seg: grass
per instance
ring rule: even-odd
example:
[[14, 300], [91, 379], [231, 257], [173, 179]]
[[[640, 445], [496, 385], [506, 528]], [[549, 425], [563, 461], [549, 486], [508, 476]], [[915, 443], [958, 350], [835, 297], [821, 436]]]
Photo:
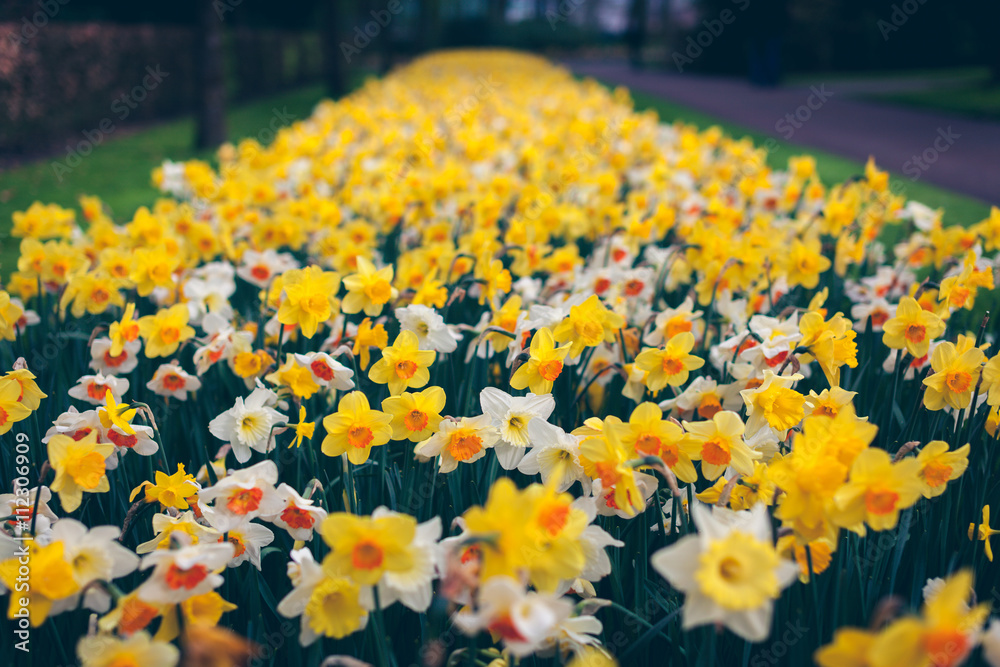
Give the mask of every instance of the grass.
[[876, 100], [931, 110], [956, 113], [975, 118], [990, 120], [1000, 120], [1000, 85], [981, 82], [945, 91], [933, 90], [906, 92], [872, 96]]
[[[917, 200], [933, 208], [945, 208], [944, 222], [969, 225], [980, 221], [989, 216], [990, 206], [977, 199], [925, 183], [919, 183], [890, 172], [893, 180], [901, 184], [900, 192], [909, 199]], [[731, 136], [751, 138], [756, 145], [763, 146], [770, 140], [777, 140], [771, 135], [746, 128], [668, 101], [654, 95], [633, 91], [632, 95], [637, 109], [654, 109], [663, 121], [669, 122], [680, 121], [704, 128], [714, 125], [718, 126]], [[790, 156], [809, 154], [816, 158], [818, 174], [826, 184], [838, 183], [863, 173], [862, 163], [827, 152], [798, 144], [778, 140], [775, 148], [768, 153], [768, 162], [772, 168], [785, 168]]]
[[[150, 204], [159, 194], [150, 181], [151, 170], [165, 159], [182, 160], [211, 157], [215, 151], [194, 149], [195, 122], [193, 117], [185, 117], [146, 128], [129, 130], [129, 134], [102, 143], [74, 169], [59, 180], [52, 164], [65, 161], [65, 154], [53, 156], [0, 174], [0, 275], [5, 275], [15, 268], [19, 242], [9, 236], [13, 212], [28, 208], [34, 200], [75, 208], [80, 194], [98, 195], [109, 205], [117, 221], [127, 221], [137, 207]], [[272, 122], [279, 114], [298, 120], [308, 117], [316, 103], [323, 99], [323, 89], [319, 84], [283, 93], [231, 109], [227, 116], [228, 135], [231, 140], [266, 136]]]

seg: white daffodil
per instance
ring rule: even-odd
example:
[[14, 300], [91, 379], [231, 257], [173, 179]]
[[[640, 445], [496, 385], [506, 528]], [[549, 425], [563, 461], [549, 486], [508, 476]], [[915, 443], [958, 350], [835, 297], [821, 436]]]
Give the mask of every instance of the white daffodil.
[[437, 433], [416, 445], [413, 450], [417, 457], [427, 460], [440, 456], [440, 473], [454, 472], [460, 462], [471, 463], [485, 456], [486, 450], [493, 447], [500, 438], [499, 431], [492, 425], [490, 416], [485, 414], [472, 418], [464, 417], [457, 421], [446, 419], [441, 422]]
[[[14, 518], [7, 520], [7, 526], [13, 529], [15, 537], [29, 531], [34, 520], [35, 539], [38, 540], [41, 536], [49, 534], [49, 529], [59, 520], [48, 504], [52, 497], [50, 489], [45, 486], [29, 489], [19, 486], [15, 486], [15, 493], [0, 494], [0, 516]], [[36, 510], [37, 501], [37, 519], [33, 518]]]
[[263, 516], [272, 515], [281, 511], [283, 503], [274, 486], [278, 477], [277, 465], [272, 461], [266, 460], [251, 467], [233, 472], [213, 486], [203, 489], [199, 493], [199, 505], [210, 524], [221, 532], [225, 532], [243, 520]]
[[145, 556], [141, 563], [141, 570], [153, 568], [152, 574], [137, 590], [137, 594], [140, 599], [149, 603], [178, 604], [192, 597], [211, 591], [223, 583], [223, 578], [220, 573], [232, 558], [235, 550], [230, 542], [191, 545], [178, 549], [157, 550]]
[[[585, 494], [589, 493], [590, 479], [585, 473], [579, 457], [580, 442], [583, 437], [566, 433], [561, 428], [553, 426], [554, 438], [542, 440], [529, 449], [517, 465], [518, 470], [527, 475], [540, 474], [543, 483], [548, 484], [552, 483], [557, 491], [562, 492], [568, 490], [574, 482], [580, 481]], [[558, 475], [558, 479], [552, 480], [554, 475]]]
[[336, 360], [325, 352], [309, 352], [305, 354], [295, 354], [294, 358], [298, 364], [309, 369], [315, 382], [322, 387], [335, 389], [341, 391], [351, 391], [355, 386], [353, 379], [354, 371]]
[[343, 637], [355, 631], [365, 629], [368, 619], [368, 611], [375, 607], [371, 587], [362, 587], [345, 577], [333, 576], [317, 563], [308, 549], [300, 549], [291, 552], [287, 570], [294, 589], [280, 601], [277, 607], [278, 613], [287, 618], [301, 617], [300, 645], [309, 646], [321, 636]]
[[673, 545], [654, 553], [650, 559], [654, 569], [668, 580], [673, 587], [685, 593], [683, 624], [685, 630], [711, 623], [720, 623], [747, 641], [762, 642], [770, 634], [774, 600], [780, 596], [781, 590], [791, 584], [798, 574], [798, 565], [780, 557], [773, 544], [767, 507], [759, 503], [748, 511], [735, 512], [722, 508], [711, 509], [697, 502], [691, 510], [699, 534], [686, 536]]
[[237, 397], [234, 407], [219, 415], [209, 423], [209, 430], [214, 436], [231, 444], [237, 462], [244, 463], [250, 458], [252, 449], [265, 454], [275, 447], [272, 435], [272, 427], [281, 422], [287, 422], [288, 417], [269, 406], [277, 401], [277, 396], [270, 390], [258, 387], [245, 399]]
[[90, 349], [91, 359], [89, 363], [90, 368], [106, 376], [115, 375], [124, 375], [130, 373], [138, 364], [139, 360], [138, 356], [142, 345], [140, 340], [129, 341], [125, 343], [121, 354], [113, 357], [110, 353], [112, 342], [109, 337], [94, 339]]
[[262, 515], [262, 519], [286, 530], [295, 541], [310, 541], [313, 536], [315, 529], [327, 516], [327, 512], [320, 507], [314, 505], [312, 500], [304, 498], [297, 493], [294, 489], [285, 483], [281, 483], [276, 490], [276, 494], [281, 502], [279, 510], [272, 514]]
[[417, 304], [395, 309], [395, 316], [399, 321], [401, 330], [408, 330], [413, 332], [417, 335], [420, 349], [430, 349], [440, 353], [449, 353], [454, 351], [461, 336], [455, 334], [444, 321], [443, 317], [434, 309], [425, 305]]
[[501, 442], [496, 445], [495, 450], [501, 466], [506, 470], [514, 469], [520, 462], [529, 448], [536, 443], [554, 442], [558, 436], [557, 428], [547, 422], [555, 407], [555, 401], [551, 394], [537, 395], [529, 393], [526, 397], [514, 397], [494, 387], [487, 387], [481, 391], [480, 398], [483, 412], [490, 417], [492, 425], [499, 430]]
[[213, 528], [202, 524], [197, 519], [194, 511], [185, 511], [175, 517], [168, 514], [158, 513], [153, 516], [151, 523], [155, 538], [140, 544], [136, 548], [136, 554], [146, 554], [158, 549], [171, 549], [172, 536], [178, 537], [186, 545], [217, 542], [221, 539], [221, 533]]
[[[261, 571], [261, 549], [272, 543], [274, 539], [274, 534], [268, 527], [245, 518], [234, 525], [229, 525], [226, 535], [226, 540], [234, 546], [233, 558], [228, 562], [228, 567], [233, 568], [249, 560], [254, 567]], [[214, 513], [206, 516], [210, 523], [213, 517], [219, 517]]]
[[453, 617], [454, 624], [465, 634], [474, 635], [484, 629], [499, 636], [506, 650], [518, 657], [528, 656], [544, 646], [546, 642], [571, 615], [572, 605], [567, 599], [531, 591], [527, 592], [522, 584], [507, 576], [499, 575], [490, 578], [480, 587], [477, 598], [479, 603], [475, 612], [465, 608]]
[[236, 270], [236, 275], [259, 288], [266, 289], [274, 277], [290, 269], [299, 268], [299, 264], [290, 253], [279, 253], [273, 249], [259, 251], [248, 249], [242, 253], [240, 266]]
[[212, 365], [221, 360], [229, 361], [239, 353], [252, 351], [253, 334], [248, 331], [237, 331], [230, 320], [216, 313], [208, 313], [199, 324], [208, 337], [208, 342], [204, 345], [195, 350], [193, 358], [198, 376], [203, 375]]
[[[438, 542], [442, 532], [440, 517], [434, 518], [417, 526], [415, 536], [408, 549], [411, 556], [411, 567], [406, 570], [386, 572], [378, 583], [379, 601], [383, 609], [397, 600], [411, 610], [421, 613], [427, 610], [432, 600], [433, 594], [432, 586], [443, 565], [443, 552]], [[374, 510], [371, 516], [375, 519], [386, 516], [399, 515], [384, 507], [379, 507]]]
[[107, 389], [110, 389], [116, 401], [120, 402], [122, 397], [128, 390], [130, 385], [129, 380], [112, 376], [106, 376], [98, 372], [96, 375], [86, 375], [79, 378], [76, 385], [69, 389], [67, 393], [73, 398], [95, 405], [105, 405]]
[[[95, 611], [104, 612], [110, 608], [111, 598], [102, 586], [87, 586], [94, 581], [110, 581], [127, 575], [136, 570], [140, 561], [137, 555], [117, 541], [121, 531], [117, 526], [99, 526], [91, 528], [71, 518], [63, 518], [52, 527], [51, 542], [62, 542], [64, 546], [64, 558], [71, 565], [73, 577], [80, 589], [86, 589], [83, 602], [84, 606]], [[78, 594], [57, 602], [55, 606], [67, 609], [75, 608], [79, 598]], [[52, 614], [60, 611], [54, 608]]]
[[175, 398], [182, 401], [186, 400], [189, 393], [194, 392], [201, 388], [201, 381], [196, 377], [189, 374], [178, 363], [161, 364], [154, 373], [153, 378], [145, 385], [158, 396]]

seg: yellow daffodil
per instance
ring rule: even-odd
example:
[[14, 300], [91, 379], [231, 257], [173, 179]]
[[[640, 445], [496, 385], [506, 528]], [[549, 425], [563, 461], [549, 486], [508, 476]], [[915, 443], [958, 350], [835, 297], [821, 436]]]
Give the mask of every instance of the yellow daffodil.
[[597, 295], [592, 295], [583, 302], [570, 308], [570, 314], [553, 331], [554, 340], [560, 343], [571, 342], [569, 356], [578, 358], [585, 347], [594, 347], [604, 342], [614, 342], [617, 331], [624, 326], [625, 321], [623, 317], [607, 309]]
[[76, 440], [69, 436], [61, 434], [53, 435], [47, 445], [49, 463], [56, 472], [56, 476], [51, 486], [52, 490], [58, 494], [64, 510], [70, 513], [78, 508], [82, 500], [82, 492], [95, 493], [107, 493], [110, 488], [106, 474], [105, 460], [116, 449], [113, 443], [97, 443], [97, 431], [92, 431], [83, 438]]
[[323, 424], [327, 434], [322, 443], [322, 452], [328, 456], [338, 456], [346, 453], [349, 461], [357, 466], [367, 461], [373, 447], [386, 445], [392, 435], [392, 416], [376, 410], [372, 410], [366, 396], [361, 391], [355, 391], [348, 394], [341, 399], [336, 413], [324, 417]]
[[306, 410], [305, 406], [300, 406], [299, 413], [299, 423], [289, 425], [294, 428], [295, 436], [292, 443], [289, 444], [289, 449], [293, 446], [297, 448], [301, 445], [304, 439], [312, 440], [315, 430], [315, 422], [306, 422]]
[[915, 358], [920, 358], [928, 354], [930, 342], [939, 336], [945, 331], [946, 325], [936, 314], [923, 309], [913, 297], [903, 297], [898, 304], [895, 317], [890, 319], [883, 324], [883, 342], [888, 348], [900, 350], [904, 349]]
[[1000, 534], [1000, 530], [995, 530], [990, 527], [990, 508], [988, 504], [982, 507], [982, 518], [981, 522], [978, 526], [974, 523], [970, 524], [968, 533], [970, 541], [977, 539], [984, 542], [985, 552], [989, 561], [993, 562], [993, 554], [990, 539], [993, 535]]
[[435, 386], [416, 393], [404, 392], [398, 396], [388, 397], [382, 401], [382, 410], [392, 417], [392, 439], [419, 442], [427, 439], [436, 431], [442, 420], [441, 411], [445, 407], [446, 397], [444, 390]]
[[113, 427], [117, 427], [124, 433], [128, 435], [135, 435], [135, 431], [131, 424], [131, 420], [135, 417], [137, 410], [124, 403], [119, 404], [114, 397], [112, 390], [108, 388], [105, 394], [106, 405], [98, 410], [98, 415], [104, 428], [109, 429]]
[[637, 368], [647, 372], [646, 383], [651, 392], [656, 393], [668, 385], [678, 386], [687, 382], [690, 371], [701, 368], [704, 364], [704, 359], [690, 354], [695, 342], [692, 332], [682, 332], [677, 334], [668, 341], [664, 349], [648, 348], [639, 353], [635, 362]]
[[968, 466], [968, 457], [971, 445], [967, 444], [953, 451], [949, 451], [948, 444], [943, 441], [931, 441], [921, 448], [917, 459], [921, 466], [919, 474], [924, 485], [923, 494], [924, 498], [932, 498], [940, 495], [944, 492], [948, 482], [956, 480], [964, 473]]
[[362, 257], [357, 257], [357, 273], [351, 274], [344, 277], [343, 282], [348, 291], [341, 304], [343, 312], [351, 314], [364, 310], [365, 314], [372, 317], [379, 316], [386, 304], [398, 295], [398, 290], [392, 286], [393, 274], [393, 266], [389, 265], [377, 270], [370, 261]]
[[300, 269], [292, 269], [282, 274], [283, 296], [277, 315], [278, 321], [283, 324], [299, 326], [305, 338], [312, 338], [321, 324], [331, 319], [336, 315], [337, 305], [336, 295], [340, 285], [340, 275], [334, 272], [327, 272], [315, 265]]
[[913, 505], [922, 494], [923, 483], [920, 477], [921, 464], [914, 457], [893, 463], [886, 451], [870, 448], [861, 452], [852, 465], [848, 482], [835, 495], [836, 512], [834, 516], [839, 525], [864, 535], [864, 523], [877, 531], [895, 528], [901, 511]]
[[369, 372], [369, 379], [378, 384], [387, 384], [392, 396], [400, 395], [406, 388], [419, 388], [426, 385], [430, 377], [429, 368], [436, 358], [436, 353], [432, 350], [419, 350], [419, 339], [413, 331], [402, 330], [393, 344], [382, 350], [382, 358], [373, 365]]
[[520, 390], [529, 388], [531, 392], [539, 395], [551, 392], [554, 382], [563, 371], [565, 360], [572, 346], [568, 343], [557, 347], [551, 331], [546, 327], [542, 327], [533, 334], [530, 345], [528, 361], [520, 365], [511, 377], [510, 383], [512, 388]]
[[410, 547], [416, 531], [416, 520], [411, 516], [396, 514], [374, 518], [364, 517], [338, 512], [329, 515], [320, 526], [320, 534], [332, 550], [323, 563], [327, 574], [344, 573], [359, 584], [374, 585], [384, 573], [408, 570], [414, 557]]
[[927, 388], [924, 394], [924, 405], [930, 410], [940, 410], [947, 406], [957, 410], [965, 409], [971, 403], [985, 356], [981, 349], [972, 347], [960, 353], [955, 344], [945, 341], [936, 346], [931, 358], [931, 365], [935, 373], [924, 379], [923, 383]]
[[140, 491], [144, 491], [144, 499], [146, 503], [158, 502], [164, 507], [171, 507], [182, 511], [189, 509], [191, 500], [198, 492], [200, 488], [192, 475], [186, 473], [184, 463], [178, 463], [176, 473], [169, 475], [161, 471], [155, 471], [155, 482], [144, 481], [132, 491], [129, 500], [133, 501]]
[[0, 435], [9, 432], [14, 424], [27, 418], [33, 412], [21, 401], [22, 395], [22, 386], [15, 378], [6, 377], [0, 378]]
[[178, 304], [169, 308], [163, 309], [152, 315], [144, 316], [138, 320], [139, 332], [145, 342], [145, 355], [149, 358], [164, 357], [174, 354], [182, 343], [193, 337], [195, 333], [194, 329], [188, 325], [189, 317], [189, 312], [186, 304]]

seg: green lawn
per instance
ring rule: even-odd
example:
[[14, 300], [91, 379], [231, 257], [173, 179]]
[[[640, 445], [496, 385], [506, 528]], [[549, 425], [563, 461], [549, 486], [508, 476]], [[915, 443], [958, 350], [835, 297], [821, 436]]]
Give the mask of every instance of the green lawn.
[[[914, 199], [931, 207], [945, 209], [944, 223], [969, 225], [987, 218], [991, 207], [985, 202], [922, 182], [914, 182], [898, 174], [892, 174], [892, 179], [902, 185], [901, 193], [910, 199]], [[704, 128], [716, 124], [730, 135], [736, 137], [750, 137], [756, 145], [763, 146], [773, 136], [740, 126], [645, 93], [633, 91], [632, 95], [637, 109], [654, 109], [664, 121], [671, 122], [678, 120]], [[829, 184], [840, 182], [863, 173], [862, 163], [813, 148], [777, 140], [777, 146], [768, 153], [768, 163], [775, 168], [785, 168], [790, 155], [812, 154], [816, 159], [818, 172], [824, 183]]]
[[[110, 206], [117, 221], [127, 221], [138, 206], [150, 204], [159, 194], [150, 181], [151, 170], [165, 159], [180, 160], [211, 157], [215, 151], [196, 151], [193, 147], [195, 128], [193, 116], [144, 128], [121, 130], [129, 133], [103, 141], [73, 170], [59, 179], [52, 164], [65, 161], [66, 153], [0, 173], [0, 275], [6, 275], [16, 267], [19, 240], [9, 236], [13, 212], [25, 209], [35, 201], [76, 207], [79, 194], [98, 195]], [[272, 120], [279, 116], [300, 120], [307, 118], [323, 96], [323, 87], [316, 85], [280, 94], [231, 109], [227, 117], [229, 137], [234, 140], [250, 137], [267, 137]]]
[[874, 96], [871, 99], [938, 111], [946, 111], [986, 120], [1000, 120], [1000, 85], [980, 82], [965, 86], [943, 90], [933, 90], [897, 93]]

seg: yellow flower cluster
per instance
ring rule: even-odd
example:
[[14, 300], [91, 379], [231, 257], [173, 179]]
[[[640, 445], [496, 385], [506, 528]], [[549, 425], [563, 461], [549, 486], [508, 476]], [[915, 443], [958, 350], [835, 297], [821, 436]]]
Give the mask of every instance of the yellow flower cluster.
[[[428, 55], [279, 131], [269, 147], [249, 139], [219, 150], [218, 164], [165, 162], [152, 176], [164, 196], [117, 222], [97, 197], [81, 198], [83, 227], [72, 210], [36, 204], [13, 220], [22, 255], [0, 295], [0, 361], [12, 367], [0, 380], [0, 435], [21, 427], [36, 446], [37, 486], [0, 497], [0, 510], [33, 493], [33, 520], [5, 523], [2, 537], [32, 537], [31, 624], [87, 604], [105, 616], [77, 648], [83, 665], [175, 664], [194, 627], [211, 635], [224, 612], [239, 633], [298, 618], [302, 646], [365, 632], [365, 660], [421, 645], [451, 648], [428, 634], [445, 622], [495, 648], [459, 648], [448, 661], [507, 666], [529, 655], [552, 656], [553, 664], [614, 664], [612, 654], [662, 647], [672, 661], [692, 660], [686, 631], [711, 623], [733, 631], [718, 638], [719, 658], [747, 661], [749, 645], [771, 636], [773, 618], [813, 618], [817, 589], [844, 596], [840, 617], [820, 627], [870, 619], [879, 598], [894, 594], [924, 611], [802, 642], [797, 659], [827, 665], [958, 665], [977, 650], [1000, 652], [1000, 631], [982, 632], [990, 611], [968, 602], [991, 554], [988, 495], [995, 490], [1000, 364], [986, 320], [1000, 240], [1000, 208], [972, 227], [945, 226], [941, 213], [895, 195], [873, 160], [849, 183], [824, 185], [808, 156], [775, 167], [750, 141], [636, 112], [626, 89], [611, 90], [534, 57], [492, 50]], [[64, 338], [74, 347], [57, 364], [31, 353]], [[20, 564], [3, 553], [0, 581], [13, 590]], [[622, 641], [620, 612], [640, 621], [640, 634]], [[144, 574], [127, 593], [110, 583], [140, 567]], [[953, 575], [920, 599], [923, 577]], [[397, 604], [414, 612], [388, 622], [382, 611]], [[815, 589], [785, 593], [798, 578]], [[92, 581], [106, 599], [82, 595]], [[681, 616], [653, 621], [651, 609]], [[72, 322], [83, 335], [58, 334]]]

